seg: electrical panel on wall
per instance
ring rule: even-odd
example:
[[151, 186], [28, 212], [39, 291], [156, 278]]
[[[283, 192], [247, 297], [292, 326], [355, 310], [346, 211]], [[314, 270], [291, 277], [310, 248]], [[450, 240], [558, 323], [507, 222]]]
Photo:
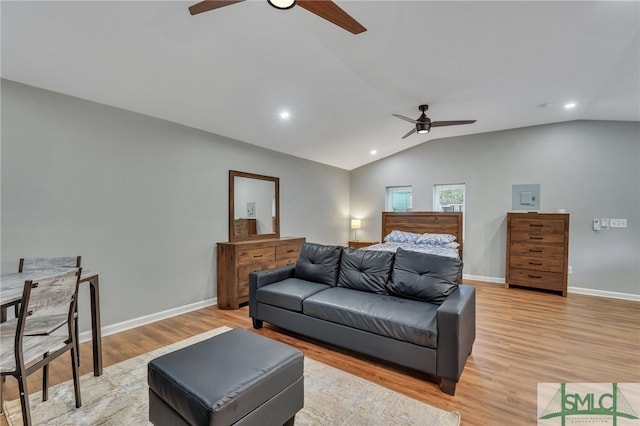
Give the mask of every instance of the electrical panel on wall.
[[517, 185], [512, 185], [512, 210], [540, 211], [540, 184], [519, 184]]

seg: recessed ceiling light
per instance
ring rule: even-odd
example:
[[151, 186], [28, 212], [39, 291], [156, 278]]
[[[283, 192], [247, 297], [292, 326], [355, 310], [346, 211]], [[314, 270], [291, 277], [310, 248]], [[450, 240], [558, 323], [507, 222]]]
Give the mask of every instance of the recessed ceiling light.
[[566, 103], [564, 106], [565, 109], [570, 109], [575, 108], [577, 104], [572, 102], [573, 103]]
[[377, 154], [377, 150], [373, 149], [375, 150], [371, 150], [370, 154], [373, 155]]
[[290, 117], [290, 113], [287, 111], [282, 111], [280, 114], [280, 118], [283, 119], [288, 119]]

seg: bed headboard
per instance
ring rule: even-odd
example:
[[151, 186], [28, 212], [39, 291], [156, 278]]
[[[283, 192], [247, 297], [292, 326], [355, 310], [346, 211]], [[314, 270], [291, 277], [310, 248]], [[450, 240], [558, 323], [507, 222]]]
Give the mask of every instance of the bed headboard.
[[459, 251], [461, 260], [463, 254], [462, 235], [462, 228], [463, 212], [440, 212], [416, 211], [414, 212], [382, 212], [382, 232], [381, 241], [393, 230], [397, 230], [418, 233], [442, 233], [451, 234], [456, 236], [456, 241], [460, 244]]

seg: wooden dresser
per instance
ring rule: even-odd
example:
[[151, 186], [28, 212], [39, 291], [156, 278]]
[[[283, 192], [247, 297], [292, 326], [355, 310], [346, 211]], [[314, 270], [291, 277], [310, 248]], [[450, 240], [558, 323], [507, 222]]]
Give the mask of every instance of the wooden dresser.
[[256, 271], [294, 264], [296, 261], [300, 246], [306, 239], [301, 237], [287, 237], [278, 239], [266, 239], [236, 242], [223, 242], [217, 243], [217, 300], [219, 308], [228, 309], [238, 309], [241, 304], [248, 302], [249, 298], [249, 273]]
[[554, 214], [548, 213], [520, 213], [514, 212], [507, 214], [507, 234], [505, 288], [509, 288], [512, 285], [544, 289], [557, 291], [566, 297], [567, 291], [569, 226], [569, 214], [563, 213]]

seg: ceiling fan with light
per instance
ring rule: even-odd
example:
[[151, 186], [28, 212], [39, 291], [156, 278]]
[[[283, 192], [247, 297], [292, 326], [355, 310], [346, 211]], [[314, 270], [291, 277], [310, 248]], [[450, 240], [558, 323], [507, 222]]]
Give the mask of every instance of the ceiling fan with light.
[[[297, 5], [318, 16], [354, 34], [358, 34], [367, 30], [358, 22], [332, 1], [326, 0], [267, 0], [270, 5], [278, 9], [289, 9]], [[190, 15], [194, 15], [230, 5], [244, 1], [245, 0], [222, 0], [218, 1], [214, 0], [205, 0], [189, 7]]]
[[423, 113], [415, 120], [398, 114], [392, 114], [393, 116], [415, 124], [415, 127], [403, 136], [402, 139], [406, 138], [414, 133], [425, 134], [430, 132], [431, 127], [438, 127], [458, 125], [475, 123], [477, 121], [475, 120], [440, 121], [434, 121], [432, 122], [430, 118], [425, 115], [429, 107], [428, 105], [421, 105], [417, 108]]

